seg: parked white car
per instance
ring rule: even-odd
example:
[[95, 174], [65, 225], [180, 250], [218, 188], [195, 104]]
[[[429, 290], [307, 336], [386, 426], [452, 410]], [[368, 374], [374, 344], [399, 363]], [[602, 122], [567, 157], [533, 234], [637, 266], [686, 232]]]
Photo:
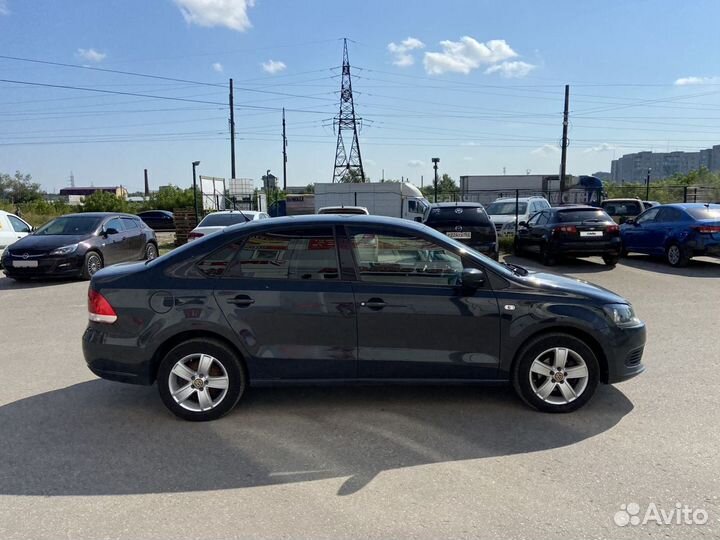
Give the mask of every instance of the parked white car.
[[268, 214], [264, 212], [244, 210], [229, 210], [225, 211], [219, 211], [210, 213], [201, 220], [197, 227], [192, 230], [188, 235], [188, 242], [223, 229], [229, 226], [244, 222], [271, 218]]
[[550, 203], [544, 198], [539, 196], [530, 196], [532, 197], [508, 198], [501, 198], [486, 206], [486, 212], [496, 228], [498, 236], [514, 236], [515, 232], [516, 202], [518, 207], [517, 210], [518, 222], [528, 221], [531, 216], [540, 211], [551, 207]]
[[28, 235], [32, 230], [32, 226], [17, 216], [13, 214], [0, 210], [0, 258], [7, 247], [18, 240]]

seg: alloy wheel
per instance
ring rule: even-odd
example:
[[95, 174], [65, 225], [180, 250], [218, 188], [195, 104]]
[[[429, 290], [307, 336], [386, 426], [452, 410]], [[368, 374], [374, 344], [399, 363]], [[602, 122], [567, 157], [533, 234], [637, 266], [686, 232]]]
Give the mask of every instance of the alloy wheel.
[[92, 276], [98, 271], [102, 268], [102, 262], [99, 256], [91, 253], [87, 260], [87, 272], [89, 276]]
[[205, 412], [213, 409], [222, 402], [228, 392], [229, 382], [228, 374], [223, 364], [214, 357], [208, 354], [196, 353], [184, 357], [175, 363], [168, 376], [168, 386], [172, 397], [180, 407], [193, 412]]
[[678, 264], [681, 257], [680, 247], [674, 244], [668, 248], [667, 254], [668, 262], [674, 266]]
[[145, 256], [146, 254], [146, 260], [152, 260], [158, 257], [157, 249], [154, 244], [150, 243], [146, 246]]
[[577, 399], [585, 390], [588, 384], [589, 372], [586, 362], [579, 354], [571, 349], [562, 347], [556, 347], [547, 350], [538, 355], [531, 364], [529, 375], [531, 389], [538, 398], [547, 403], [555, 405], [564, 405]]

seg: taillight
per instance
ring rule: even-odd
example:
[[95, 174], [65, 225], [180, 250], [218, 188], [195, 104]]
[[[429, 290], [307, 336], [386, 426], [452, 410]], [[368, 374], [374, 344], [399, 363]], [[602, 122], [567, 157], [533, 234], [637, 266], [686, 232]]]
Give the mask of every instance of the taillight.
[[188, 235], [188, 240], [193, 240], [204, 236], [204, 234], [203, 233], [195, 232], [190, 232]]
[[554, 228], [553, 231], [554, 234], [564, 233], [571, 234], [576, 234], [577, 230], [576, 226], [572, 225], [566, 225], [564, 226], [559, 226]]
[[620, 228], [619, 227], [618, 225], [610, 225], [605, 228], [607, 233], [612, 233], [614, 234], [619, 233]]
[[703, 234], [707, 234], [720, 233], [720, 226], [696, 226], [698, 227], [693, 227], [694, 230], [698, 232]]
[[89, 289], [88, 294], [88, 304], [89, 320], [95, 322], [113, 324], [117, 319], [117, 314], [106, 298], [98, 292], [92, 289]]

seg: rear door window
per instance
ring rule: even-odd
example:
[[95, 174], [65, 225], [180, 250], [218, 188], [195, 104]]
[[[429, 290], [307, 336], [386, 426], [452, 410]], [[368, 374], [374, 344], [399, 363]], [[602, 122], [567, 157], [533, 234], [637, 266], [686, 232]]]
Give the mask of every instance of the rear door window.
[[132, 218], [121, 218], [123, 224], [126, 230], [134, 232], [138, 232], [134, 229], [138, 229], [139, 227], [138, 223]]
[[676, 208], [669, 207], [665, 207], [660, 209], [655, 221], [660, 222], [678, 222], [683, 220], [683, 213]]

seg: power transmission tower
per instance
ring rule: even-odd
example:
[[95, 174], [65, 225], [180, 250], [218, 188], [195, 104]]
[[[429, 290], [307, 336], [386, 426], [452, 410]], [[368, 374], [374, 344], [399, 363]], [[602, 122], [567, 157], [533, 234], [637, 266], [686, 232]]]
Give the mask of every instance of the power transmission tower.
[[[347, 39], [344, 39], [341, 89], [340, 94], [340, 110], [334, 121], [338, 134], [333, 179], [333, 183], [338, 182], [360, 181], [365, 183], [365, 178], [358, 137], [357, 121], [361, 119], [356, 119], [353, 99], [350, 68], [347, 46]], [[352, 132], [352, 141], [349, 158], [345, 148], [343, 132]]]

